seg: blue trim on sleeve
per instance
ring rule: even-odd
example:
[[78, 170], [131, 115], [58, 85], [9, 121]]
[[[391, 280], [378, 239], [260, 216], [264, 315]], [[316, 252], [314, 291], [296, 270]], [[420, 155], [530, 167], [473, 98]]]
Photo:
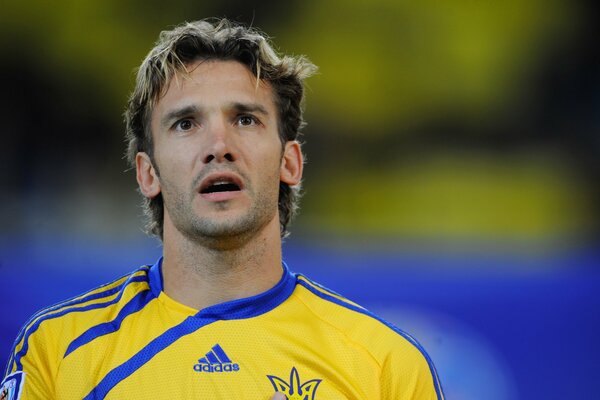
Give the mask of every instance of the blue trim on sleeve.
[[[5, 375], [9, 374], [15, 359], [15, 350], [31, 324], [34, 320], [44, 315], [60, 309], [66, 307], [83, 303], [88, 301], [110, 296], [118, 292], [126, 282], [140, 282], [146, 280], [145, 276], [132, 277], [137, 273], [145, 270], [149, 268], [149, 266], [145, 265], [136, 270], [120, 277], [111, 282], [105, 284], [69, 299], [60, 302], [39, 311], [32, 315], [23, 326], [13, 344], [8, 361], [6, 365], [6, 370]], [[126, 277], [129, 276], [129, 280], [118, 286], [101, 292], [91, 294], [86, 296], [86, 294], [113, 284]]]
[[[119, 291], [129, 282], [138, 282], [146, 280], [146, 276], [133, 276], [138, 272], [143, 271], [149, 268], [148, 266], [143, 266], [134, 271], [122, 276], [117, 279], [69, 299], [65, 301], [62, 301], [37, 312], [27, 320], [14, 342], [11, 351], [11, 355], [7, 364], [5, 375], [9, 373], [14, 363], [15, 351], [18, 344], [20, 343], [32, 322], [43, 315], [56, 311], [62, 308], [113, 295]], [[87, 295], [86, 294], [113, 284], [118, 281], [128, 276], [130, 277], [126, 282], [113, 288], [99, 292]]]
[[[442, 392], [443, 393], [437, 372], [433, 363], [429, 355], [416, 339], [389, 322], [381, 318], [367, 310], [344, 301], [328, 294], [320, 291], [307, 282], [298, 279], [298, 283], [319, 297], [326, 300], [354, 311], [368, 316], [382, 323], [407, 340], [419, 350], [425, 358], [428, 364], [434, 383], [434, 385], [438, 399], [443, 400]], [[315, 285], [328, 291], [329, 290], [320, 285]], [[309, 279], [304, 276], [300, 275], [301, 276], [312, 283]]]
[[81, 346], [85, 345], [99, 337], [115, 332], [119, 330], [124, 319], [129, 316], [141, 310], [152, 300], [156, 298], [150, 290], [144, 290], [135, 296], [121, 309], [116, 317], [111, 321], [94, 326], [89, 329], [71, 342], [63, 357], [64, 358]]
[[[22, 348], [15, 356], [15, 362], [18, 370], [22, 370], [21, 358], [25, 356], [28, 350], [28, 341], [30, 336], [35, 332], [36, 332], [42, 322], [52, 319], [60, 317], [73, 312], [81, 312], [105, 307], [117, 303], [121, 298], [124, 292], [124, 288], [128, 285], [134, 282], [144, 281], [148, 278], [145, 276], [132, 276], [128, 280], [118, 287], [120, 291], [118, 295], [112, 300], [106, 302], [91, 304], [86, 306], [69, 308], [58, 312], [54, 314], [46, 315], [41, 317], [32, 325], [26, 331], [24, 338], [24, 343]], [[83, 300], [73, 303], [75, 304], [79, 304], [84, 301]]]
[[[287, 265], [283, 264], [283, 274], [281, 279], [274, 287], [267, 291], [251, 297], [226, 302], [208, 307], [189, 317], [179, 324], [169, 329], [154, 339], [129, 359], [109, 372], [87, 395], [83, 400], [90, 400], [98, 398], [104, 398], [114, 387], [134, 373], [159, 353], [183, 337], [193, 333], [203, 327], [216, 321], [251, 318], [265, 313], [275, 308], [285, 301], [294, 291], [296, 284], [296, 277], [288, 271]], [[150, 288], [162, 288], [162, 280], [156, 281], [160, 277], [161, 259], [150, 270]]]

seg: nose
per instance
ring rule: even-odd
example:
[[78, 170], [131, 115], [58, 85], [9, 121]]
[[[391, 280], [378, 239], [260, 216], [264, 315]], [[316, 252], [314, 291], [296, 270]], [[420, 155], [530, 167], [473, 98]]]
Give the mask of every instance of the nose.
[[212, 123], [209, 130], [207, 133], [206, 152], [203, 158], [203, 162], [206, 164], [213, 162], [221, 163], [222, 162], [234, 162], [236, 159], [231, 136], [232, 134], [228, 128], [227, 123], [222, 121]]

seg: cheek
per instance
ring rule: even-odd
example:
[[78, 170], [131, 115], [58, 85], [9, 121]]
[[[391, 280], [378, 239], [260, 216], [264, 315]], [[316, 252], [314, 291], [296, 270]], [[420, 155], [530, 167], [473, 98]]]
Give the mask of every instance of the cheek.
[[253, 167], [252, 168], [261, 170], [265, 172], [273, 168], [273, 166], [279, 167], [281, 159], [282, 151], [281, 142], [278, 140], [269, 139], [268, 141], [261, 138], [255, 138], [247, 137], [241, 144], [239, 153], [244, 162]]
[[193, 167], [193, 161], [195, 156], [193, 152], [195, 146], [189, 146], [181, 145], [179, 146], [171, 146], [167, 149], [163, 147], [159, 149], [155, 152], [155, 159], [157, 164], [158, 164], [161, 175], [167, 174], [171, 176], [175, 176], [186, 173], [186, 171]]
[[269, 193], [278, 192], [279, 188], [281, 165], [281, 159], [279, 156], [279, 149], [274, 149], [267, 149], [263, 152], [257, 153], [252, 158], [252, 165], [250, 167], [252, 173], [255, 177], [255, 181], [261, 185], [261, 191], [268, 191]]
[[283, 160], [282, 160], [280, 147], [274, 149], [270, 149], [269, 153], [265, 155], [262, 159], [262, 164], [261, 168], [264, 175], [269, 177], [269, 179], [273, 179], [279, 181], [281, 170]]

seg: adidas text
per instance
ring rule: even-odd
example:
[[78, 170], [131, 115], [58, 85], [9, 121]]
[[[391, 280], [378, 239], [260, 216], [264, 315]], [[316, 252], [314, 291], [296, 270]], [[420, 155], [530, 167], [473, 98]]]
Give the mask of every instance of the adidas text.
[[211, 373], [218, 372], [235, 372], [239, 371], [239, 364], [235, 363], [229, 363], [212, 365], [210, 364], [198, 363], [194, 365], [194, 370], [197, 372], [207, 372]]

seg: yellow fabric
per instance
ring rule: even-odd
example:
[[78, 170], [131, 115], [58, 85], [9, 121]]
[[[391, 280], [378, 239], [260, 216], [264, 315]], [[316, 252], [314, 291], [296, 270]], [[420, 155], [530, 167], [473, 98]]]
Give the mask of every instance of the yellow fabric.
[[353, 399], [375, 400], [444, 399], [434, 367], [412, 338], [393, 329], [355, 304], [285, 269], [282, 281], [274, 288], [259, 296], [219, 305], [199, 312], [176, 302], [161, 291], [160, 262], [151, 268], [144, 267], [128, 276], [60, 305], [43, 310], [31, 319], [25, 327], [9, 361], [7, 374], [22, 371], [26, 374], [20, 399], [77, 399], [90, 398], [125, 399], [269, 399], [276, 390], [285, 392], [289, 399], [318, 400]]

